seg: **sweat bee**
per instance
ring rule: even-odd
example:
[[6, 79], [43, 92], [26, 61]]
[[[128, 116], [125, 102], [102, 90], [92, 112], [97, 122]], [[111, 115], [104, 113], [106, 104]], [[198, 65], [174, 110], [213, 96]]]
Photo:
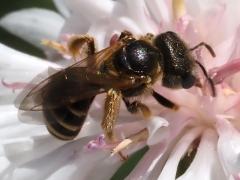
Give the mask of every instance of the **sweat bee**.
[[[200, 46], [205, 46], [214, 57], [214, 52], [210, 46], [203, 42], [189, 49], [176, 33], [170, 31], [154, 36], [151, 33], [136, 39], [129, 31], [123, 31], [116, 41], [112, 43], [109, 47], [100, 51], [96, 52], [93, 38], [86, 36], [82, 36], [78, 40], [71, 43], [70, 48], [76, 46], [80, 47], [84, 44], [87, 44], [87, 57], [80, 61], [51, 75], [47, 78], [35, 86], [30, 88], [28, 92], [23, 98], [18, 108], [24, 111], [42, 111], [44, 115], [46, 127], [51, 134], [60, 139], [65, 140], [72, 140], [77, 136], [83, 125], [89, 109], [95, 97], [99, 94], [106, 93], [103, 118], [101, 123], [105, 136], [112, 140], [114, 136], [114, 125], [117, 119], [121, 102], [124, 102], [129, 112], [134, 113], [141, 112], [146, 117], [150, 116], [151, 112], [147, 105], [137, 100], [132, 101], [132, 97], [137, 97], [143, 95], [147, 90], [156, 100], [160, 104], [167, 108], [178, 109], [178, 105], [161, 95], [152, 88], [153, 84], [159, 80], [162, 82], [162, 86], [169, 88], [182, 88], [187, 89], [193, 86], [199, 86], [199, 82], [195, 71], [197, 66], [201, 68], [210, 86], [212, 94], [215, 97], [215, 89], [212, 82], [203, 66], [191, 55], [191, 52]], [[71, 50], [75, 53], [79, 51]]]

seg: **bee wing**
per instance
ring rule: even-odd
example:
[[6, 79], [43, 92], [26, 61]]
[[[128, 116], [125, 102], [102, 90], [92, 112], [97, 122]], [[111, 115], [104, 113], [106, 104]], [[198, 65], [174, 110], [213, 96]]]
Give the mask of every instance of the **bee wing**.
[[125, 42], [119, 41], [111, 46], [100, 51], [92, 55], [91, 55], [84, 59], [76, 63], [69, 67], [81, 67], [85, 66], [90, 70], [96, 71], [99, 70], [100, 66], [104, 63], [111, 60], [112, 59], [112, 55], [118, 50], [126, 44]]
[[[26, 88], [26, 90], [22, 92], [16, 102], [16, 106], [21, 110], [28, 111], [40, 111], [45, 109], [53, 109], [60, 106], [64, 105], [68, 105], [83, 99], [94, 97], [96, 95], [105, 92], [111, 88], [126, 88], [130, 87], [133, 83], [132, 79], [127, 78], [125, 79], [115, 76], [111, 76], [103, 73], [99, 73], [92, 69], [97, 69], [102, 63], [107, 61], [111, 58], [112, 54], [118, 50], [124, 44], [120, 43], [116, 43], [116, 44], [97, 53], [89, 57], [84, 60], [88, 65], [86, 67], [82, 67], [83, 63], [81, 61], [65, 69], [59, 71], [34, 86], [35, 83], [30, 83], [30, 86]], [[92, 67], [88, 66], [92, 65]]]

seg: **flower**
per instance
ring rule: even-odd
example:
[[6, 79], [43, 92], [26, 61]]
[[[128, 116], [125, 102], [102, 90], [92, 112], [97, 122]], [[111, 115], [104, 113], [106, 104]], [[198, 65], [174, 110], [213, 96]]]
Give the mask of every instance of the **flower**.
[[[123, 153], [130, 154], [146, 144], [150, 148], [126, 179], [176, 179], [180, 180], [197, 179], [240, 179], [240, 154], [239, 89], [238, 80], [239, 76], [240, 52], [238, 39], [239, 35], [239, 2], [222, 0], [201, 1], [177, 0], [169, 1], [126, 0], [116, 1], [106, 0], [101, 2], [90, 0], [56, 1], [57, 5], [65, 18], [48, 12], [49, 21], [43, 21], [43, 10], [26, 10], [9, 14], [1, 20], [0, 24], [7, 29], [34, 44], [44, 38], [55, 40], [67, 34], [83, 34], [87, 33], [95, 38], [99, 50], [109, 45], [110, 39], [115, 35], [126, 29], [136, 34], [141, 35], [148, 33], [158, 34], [169, 30], [177, 32], [191, 48], [202, 41], [211, 45], [217, 55], [214, 59], [206, 49], [200, 48], [193, 52], [196, 58], [205, 68], [212, 79], [216, 90], [215, 98], [208, 91], [208, 82], [201, 76], [202, 88], [197, 87], [174, 90], [162, 87], [160, 82], [155, 84], [155, 89], [180, 107], [178, 111], [169, 110], [147, 98], [147, 102], [154, 114], [152, 119], [146, 123], [140, 116], [130, 115], [123, 106], [119, 118], [120, 122], [116, 129], [117, 136], [124, 140], [117, 145], [105, 143], [99, 123], [95, 121], [101, 117], [101, 96], [94, 102], [82, 131], [76, 140], [72, 142], [62, 142], [50, 136], [44, 127], [20, 123], [17, 119], [17, 111], [12, 104], [15, 94], [8, 87], [18, 87], [13, 82], [25, 82], [38, 73], [49, 66], [56, 67], [56, 64], [44, 61], [12, 50], [2, 45], [0, 49], [3, 56], [1, 63], [1, 74], [4, 104], [0, 107], [2, 111], [1, 126], [1, 161], [4, 166], [0, 175], [1, 179], [29, 179], [33, 177], [37, 179], [109, 179], [122, 163], [118, 155], [110, 156], [110, 151], [113, 147], [114, 152], [124, 149]], [[37, 36], [30, 36], [19, 28], [24, 26], [30, 29], [34, 28]], [[45, 24], [40, 23], [58, 24], [54, 31]], [[41, 26], [31, 26], [33, 18]], [[183, 162], [190, 164], [180, 173], [180, 168], [184, 167]], [[43, 26], [49, 33], [41, 34]], [[26, 16], [26, 12], [30, 13], [34, 16]], [[30, 117], [34, 120], [37, 117]], [[63, 61], [59, 61], [62, 66]]]

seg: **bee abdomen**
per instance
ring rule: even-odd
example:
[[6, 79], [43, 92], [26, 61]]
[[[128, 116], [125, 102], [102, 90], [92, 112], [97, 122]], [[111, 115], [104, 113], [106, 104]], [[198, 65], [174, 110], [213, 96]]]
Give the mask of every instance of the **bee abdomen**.
[[85, 99], [70, 105], [48, 110], [44, 110], [44, 116], [45, 114], [47, 128], [50, 133], [59, 139], [64, 140], [71, 140], [75, 138], [78, 134], [79, 133], [84, 122], [86, 118], [88, 110], [93, 100], [93, 98], [89, 99]]

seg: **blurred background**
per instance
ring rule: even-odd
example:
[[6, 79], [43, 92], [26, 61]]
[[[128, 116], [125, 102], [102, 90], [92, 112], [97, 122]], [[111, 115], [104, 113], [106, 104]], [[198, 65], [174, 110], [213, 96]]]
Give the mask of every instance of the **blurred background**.
[[[18, 10], [26, 8], [38, 7], [52, 10], [57, 11], [52, 1], [53, 0], [1, 0], [0, 3], [0, 18], [1, 18], [8, 13]], [[0, 27], [0, 42], [15, 49], [40, 57], [44, 57], [44, 55], [41, 50], [38, 49], [30, 44], [15, 36], [9, 33]]]

